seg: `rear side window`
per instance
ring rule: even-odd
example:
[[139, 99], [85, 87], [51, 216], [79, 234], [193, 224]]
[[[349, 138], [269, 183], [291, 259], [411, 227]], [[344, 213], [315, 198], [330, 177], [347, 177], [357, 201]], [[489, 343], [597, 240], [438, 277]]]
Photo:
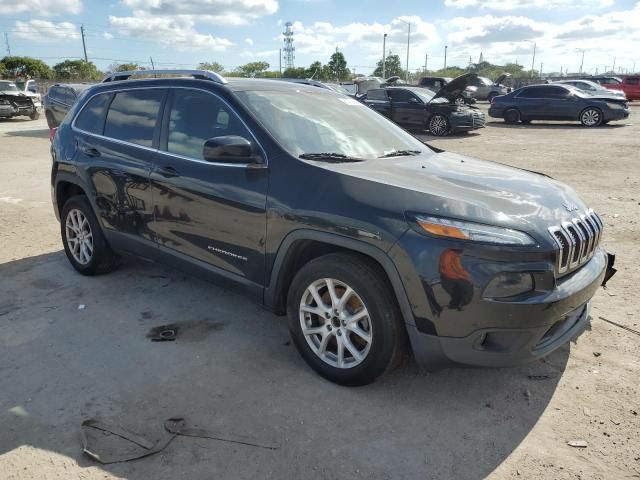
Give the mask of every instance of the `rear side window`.
[[367, 93], [367, 99], [370, 100], [379, 100], [386, 101], [387, 99], [387, 94], [385, 90], [383, 89], [372, 89], [374, 90], [369, 90]]
[[639, 85], [640, 83], [640, 77], [631, 77], [633, 78], [628, 78], [626, 79], [626, 83], [629, 85]]
[[111, 97], [111, 94], [106, 93], [95, 96], [89, 100], [76, 119], [75, 124], [76, 128], [83, 130], [90, 133], [101, 135], [103, 130], [105, 114]]
[[50, 99], [55, 100], [57, 100], [59, 95], [59, 88], [57, 87], [51, 87], [48, 91], [48, 95]]
[[106, 137], [112, 138], [151, 148], [159, 111], [165, 91], [161, 89], [151, 89], [149, 90], [137, 90], [117, 93], [111, 103], [107, 116], [104, 131]]
[[167, 143], [167, 151], [173, 153], [196, 159], [203, 159], [203, 148], [206, 141], [211, 138], [230, 135], [239, 136], [250, 139], [250, 134], [235, 114], [216, 96], [204, 92], [178, 89], [174, 91], [169, 120]]
[[568, 95], [568, 91], [563, 88], [559, 87], [532, 87], [530, 88], [526, 88], [517, 96], [527, 98], [564, 98]]

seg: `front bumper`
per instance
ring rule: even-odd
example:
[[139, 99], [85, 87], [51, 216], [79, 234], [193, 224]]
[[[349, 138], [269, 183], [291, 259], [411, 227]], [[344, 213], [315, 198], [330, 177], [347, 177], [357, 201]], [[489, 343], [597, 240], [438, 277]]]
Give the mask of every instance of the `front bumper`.
[[[407, 329], [415, 358], [419, 364], [431, 368], [455, 364], [492, 367], [516, 365], [536, 360], [547, 355], [581, 332], [589, 318], [589, 305], [598, 288], [616, 272], [613, 266], [614, 256], [599, 248], [590, 260], [577, 270], [556, 279], [553, 273], [553, 262], [542, 253], [522, 253], [510, 258], [504, 249], [495, 260], [471, 251], [460, 251], [461, 264], [468, 273], [468, 280], [456, 282], [438, 276], [438, 271], [430, 270], [430, 265], [436, 264], [442, 250], [434, 244], [427, 254], [416, 256], [406, 255], [407, 250], [392, 249], [393, 258], [403, 275], [404, 287], [413, 310], [413, 318], [407, 320]], [[535, 276], [537, 290], [518, 297], [495, 299], [484, 298], [483, 292], [488, 281], [501, 271], [540, 271]], [[417, 279], [408, 271], [409, 263], [417, 267]], [[410, 238], [404, 242], [404, 247], [412, 251]]]
[[623, 120], [628, 118], [630, 114], [630, 110], [628, 108], [624, 109], [609, 109], [605, 114], [605, 121], [618, 120]]

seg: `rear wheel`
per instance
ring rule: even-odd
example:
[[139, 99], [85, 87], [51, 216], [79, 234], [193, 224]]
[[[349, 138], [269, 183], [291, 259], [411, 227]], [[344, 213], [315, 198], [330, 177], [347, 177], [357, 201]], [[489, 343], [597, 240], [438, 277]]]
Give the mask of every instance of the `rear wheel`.
[[64, 247], [68, 259], [74, 268], [83, 275], [95, 275], [112, 271], [117, 265], [117, 257], [108, 244], [96, 219], [88, 199], [84, 196], [78, 195], [67, 200], [63, 207], [61, 217], [61, 234]]
[[448, 120], [446, 116], [438, 114], [433, 115], [429, 121], [428, 128], [432, 135], [439, 136], [444, 136], [448, 134], [450, 129], [450, 125]]
[[288, 317], [290, 334], [298, 350], [307, 363], [320, 375], [338, 384], [353, 386], [368, 384], [393, 367], [402, 356], [405, 334], [396, 302], [390, 286], [378, 268], [368, 260], [357, 255], [338, 253], [320, 257], [309, 262], [295, 275], [288, 296]]
[[504, 112], [504, 121], [509, 124], [515, 124], [519, 122], [520, 120], [520, 113], [518, 110], [514, 109], [509, 109]]
[[584, 127], [594, 127], [598, 126], [602, 123], [603, 119], [602, 112], [598, 108], [592, 107], [588, 107], [581, 113], [580, 117], [580, 121]]
[[28, 117], [32, 120], [36, 120], [39, 119], [40, 115], [41, 114], [37, 111], [35, 111]]

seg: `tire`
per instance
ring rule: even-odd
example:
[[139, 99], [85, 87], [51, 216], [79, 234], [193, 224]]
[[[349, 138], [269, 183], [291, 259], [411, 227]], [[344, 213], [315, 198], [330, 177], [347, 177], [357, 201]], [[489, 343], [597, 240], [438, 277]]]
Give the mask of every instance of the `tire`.
[[602, 124], [603, 119], [603, 115], [600, 109], [593, 107], [586, 107], [581, 113], [579, 119], [582, 125], [586, 127], [596, 127]]
[[428, 128], [431, 134], [437, 136], [443, 136], [447, 135], [450, 131], [450, 125], [449, 121], [446, 116], [438, 114], [434, 114], [429, 120], [428, 124]]
[[40, 116], [40, 113], [37, 111], [35, 111], [28, 117], [32, 120], [38, 120]]
[[515, 109], [511, 108], [505, 111], [503, 116], [505, 123], [510, 124], [515, 124], [519, 122], [520, 120], [520, 112]]
[[81, 274], [91, 276], [110, 272], [117, 267], [118, 259], [108, 244], [98, 223], [88, 199], [82, 195], [78, 195], [67, 200], [63, 207], [61, 217], [61, 236], [67, 258], [75, 269]]
[[521, 123], [526, 124], [530, 124], [531, 122], [531, 120], [527, 119], [521, 119]]
[[[312, 369], [325, 378], [340, 385], [357, 386], [368, 384], [397, 365], [403, 356], [406, 343], [406, 333], [392, 288], [384, 275], [374, 263], [359, 255], [344, 253], [335, 253], [316, 258], [302, 267], [295, 276], [288, 291], [287, 306], [289, 330], [292, 339], [300, 354]], [[340, 299], [351, 289], [343, 309], [340, 305]], [[348, 318], [359, 316], [350, 323]], [[303, 323], [307, 330], [303, 332]], [[334, 293], [332, 301], [331, 289]]]

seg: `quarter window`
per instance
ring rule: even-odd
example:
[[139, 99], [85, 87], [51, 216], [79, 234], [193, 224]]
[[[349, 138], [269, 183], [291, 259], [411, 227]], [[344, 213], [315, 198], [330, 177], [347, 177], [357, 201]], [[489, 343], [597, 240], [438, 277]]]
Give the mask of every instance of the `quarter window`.
[[160, 89], [152, 89], [148, 90], [137, 90], [117, 93], [110, 106], [105, 124], [104, 135], [108, 137], [147, 147], [151, 147], [160, 107], [165, 91]]
[[89, 100], [76, 119], [75, 124], [76, 127], [87, 132], [95, 134], [102, 134], [104, 123], [105, 113], [111, 98], [111, 94], [101, 94], [94, 97]]
[[185, 156], [196, 159], [203, 159], [203, 148], [206, 141], [215, 137], [232, 135], [250, 138], [250, 134], [235, 114], [216, 96], [204, 92], [178, 89], [173, 92], [173, 99], [169, 119], [167, 148], [168, 152]]

